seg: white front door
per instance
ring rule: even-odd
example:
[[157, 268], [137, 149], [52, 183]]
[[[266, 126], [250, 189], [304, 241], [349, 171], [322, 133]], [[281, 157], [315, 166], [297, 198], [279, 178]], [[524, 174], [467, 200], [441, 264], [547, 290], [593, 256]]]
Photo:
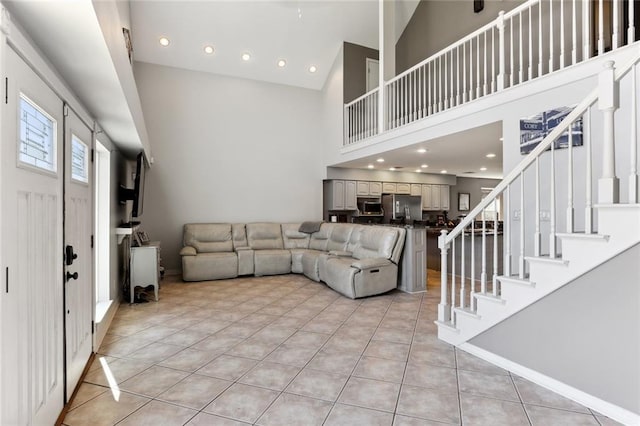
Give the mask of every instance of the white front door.
[[1, 185], [2, 208], [1, 239], [3, 257], [1, 298], [2, 308], [0, 349], [2, 353], [0, 369], [2, 392], [1, 425], [53, 424], [63, 408], [64, 401], [63, 314], [63, 267], [62, 263], [63, 231], [63, 103], [55, 94], [10, 47], [6, 47], [6, 99], [2, 99], [2, 112], [3, 116]]
[[93, 132], [77, 116], [71, 109], [65, 106], [65, 165], [64, 209], [65, 269], [65, 340], [67, 399], [71, 396], [79, 380], [92, 351], [93, 285], [93, 271], [92, 242], [93, 222], [92, 193], [93, 177], [91, 155], [93, 144]]

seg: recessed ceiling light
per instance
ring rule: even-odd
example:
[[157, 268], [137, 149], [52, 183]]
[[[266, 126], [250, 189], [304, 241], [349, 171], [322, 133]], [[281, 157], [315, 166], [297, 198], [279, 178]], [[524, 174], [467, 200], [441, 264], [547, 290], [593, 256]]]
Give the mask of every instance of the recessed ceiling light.
[[480, 171], [485, 171], [488, 169], [486, 167], [482, 167], [481, 166]]
[[427, 164], [423, 164], [422, 163], [421, 168], [428, 168], [428, 165]]
[[416, 151], [419, 153], [426, 153], [427, 151], [426, 149], [422, 148], [421, 148]]
[[309, 67], [309, 72], [311, 73], [315, 73], [317, 71], [317, 67], [314, 65], [313, 65]]
[[204, 52], [207, 54], [213, 54], [214, 50], [214, 48], [212, 46], [208, 45], [204, 47]]
[[501, 137], [500, 136], [499, 141], [503, 141], [503, 137]]
[[159, 40], [160, 45], [165, 47], [169, 45], [170, 43], [169, 39], [165, 37], [161, 37]]
[[374, 167], [374, 165], [372, 164], [370, 164], [366, 167], [369, 169], [373, 169]]
[[439, 173], [446, 174], [447, 172], [447, 170], [441, 170], [441, 172]]
[[282, 59], [279, 59], [277, 63], [278, 67], [282, 68], [286, 66], [286, 60]]
[[492, 158], [496, 157], [496, 154], [492, 153], [489, 153], [485, 156], [488, 158]]
[[397, 169], [394, 167], [390, 167], [389, 169], [390, 171], [394, 171]]
[[243, 53], [241, 57], [243, 61], [249, 61], [251, 59], [251, 55], [250, 54], [245, 52], [246, 53]]
[[383, 163], [385, 160], [382, 158], [378, 158], [376, 161], [379, 163]]
[[420, 169], [416, 169], [415, 172], [420, 173], [423, 171]]

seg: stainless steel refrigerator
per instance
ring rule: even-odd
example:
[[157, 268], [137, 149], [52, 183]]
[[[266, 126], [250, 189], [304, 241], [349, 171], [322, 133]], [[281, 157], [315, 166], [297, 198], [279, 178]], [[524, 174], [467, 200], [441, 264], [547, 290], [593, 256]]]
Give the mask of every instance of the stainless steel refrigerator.
[[400, 194], [384, 194], [382, 197], [382, 204], [384, 212], [384, 223], [390, 223], [391, 219], [399, 220], [400, 219], [405, 219], [405, 224], [411, 224], [413, 220], [422, 220], [422, 210], [421, 197], [419, 196], [404, 195]]

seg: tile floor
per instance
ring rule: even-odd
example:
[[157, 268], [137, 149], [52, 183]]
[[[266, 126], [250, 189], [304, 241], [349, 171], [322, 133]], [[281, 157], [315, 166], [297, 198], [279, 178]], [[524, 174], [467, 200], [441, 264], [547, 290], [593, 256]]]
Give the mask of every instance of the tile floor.
[[430, 271], [428, 293], [411, 295], [399, 292], [353, 301], [299, 275], [250, 278], [198, 283], [182, 283], [178, 277], [167, 277], [160, 290], [160, 301], [134, 305], [122, 304], [99, 351], [65, 418], [64, 425], [294, 425], [426, 425], [456, 424], [471, 425], [613, 425], [613, 421], [438, 340], [434, 323], [439, 299], [438, 272]]

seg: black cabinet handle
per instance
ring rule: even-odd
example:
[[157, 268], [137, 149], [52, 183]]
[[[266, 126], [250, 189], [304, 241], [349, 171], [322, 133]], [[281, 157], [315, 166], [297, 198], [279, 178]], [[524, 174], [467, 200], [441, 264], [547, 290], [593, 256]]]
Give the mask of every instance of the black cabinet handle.
[[66, 280], [68, 281], [72, 279], [77, 280], [78, 278], [78, 274], [79, 273], [75, 272], [72, 274], [69, 272], [67, 272], [66, 275]]

